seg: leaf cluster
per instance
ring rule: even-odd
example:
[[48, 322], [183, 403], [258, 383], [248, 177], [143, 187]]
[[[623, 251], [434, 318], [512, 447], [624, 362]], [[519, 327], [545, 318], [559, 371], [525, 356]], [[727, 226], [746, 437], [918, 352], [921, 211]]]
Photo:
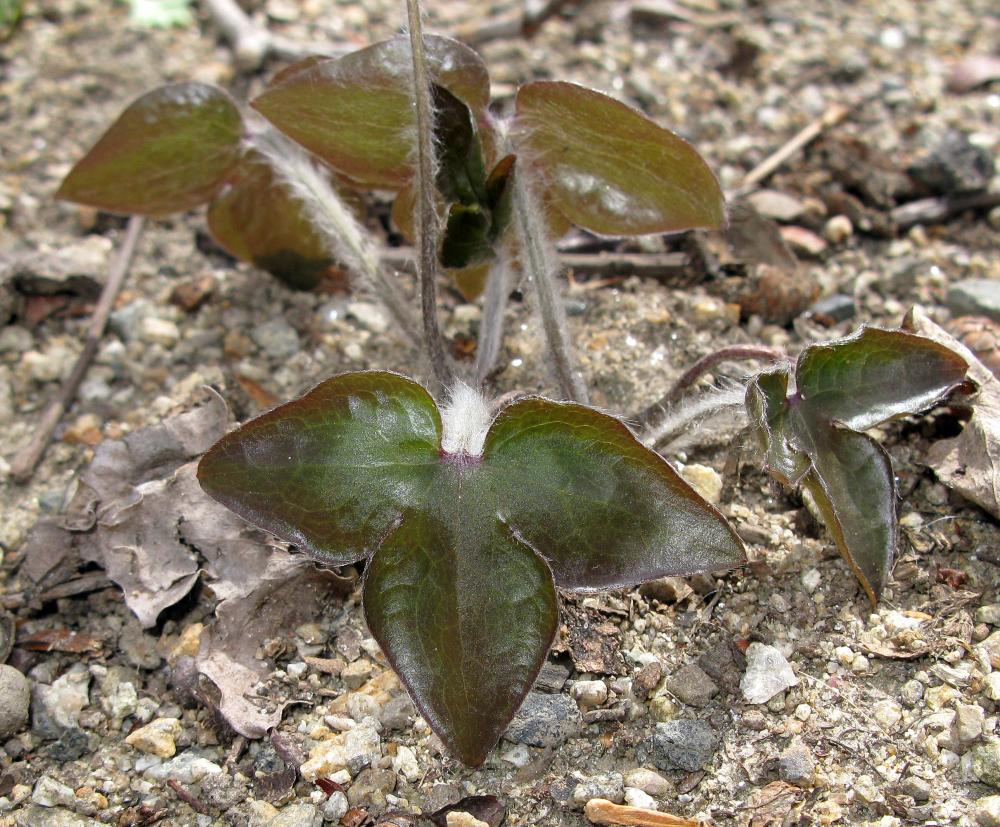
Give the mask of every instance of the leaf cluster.
[[[426, 57], [433, 77], [438, 155], [437, 188], [446, 223], [440, 258], [469, 299], [481, 292], [487, 264], [497, 255], [510, 222], [510, 180], [518, 166], [529, 165], [543, 180], [548, 223], [560, 233], [573, 223], [600, 234], [636, 234], [719, 226], [725, 221], [721, 189], [706, 163], [688, 143], [631, 108], [603, 94], [571, 83], [548, 81], [529, 82], [517, 92], [513, 119], [501, 128], [489, 110], [490, 86], [487, 68], [475, 51], [447, 37], [427, 36]], [[249, 129], [235, 104], [224, 91], [201, 83], [178, 83], [152, 91], [132, 103], [63, 181], [57, 196], [114, 212], [160, 216], [209, 203], [208, 226], [221, 245], [236, 257], [256, 264], [296, 287], [312, 287], [331, 259], [298, 203], [275, 178], [248, 138]], [[250, 105], [275, 127], [326, 163], [341, 190], [383, 189], [399, 193], [392, 215], [404, 234], [411, 234], [414, 120], [409, 42], [398, 36], [340, 58], [308, 58], [281, 71]]]
[[929, 339], [906, 332], [864, 328], [851, 338], [805, 347], [792, 370], [787, 365], [755, 376], [747, 389], [746, 402], [752, 429], [765, 469], [785, 485], [802, 487], [811, 497], [841, 552], [874, 605], [892, 568], [898, 541], [895, 479], [888, 454], [882, 446], [864, 432], [890, 420], [922, 411], [939, 403], [965, 382], [967, 362], [952, 350]]

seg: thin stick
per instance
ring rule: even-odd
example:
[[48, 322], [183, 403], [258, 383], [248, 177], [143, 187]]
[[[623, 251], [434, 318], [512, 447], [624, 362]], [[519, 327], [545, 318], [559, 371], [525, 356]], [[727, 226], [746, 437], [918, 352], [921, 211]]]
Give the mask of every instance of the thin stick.
[[416, 106], [417, 154], [416, 203], [414, 222], [419, 247], [418, 270], [420, 283], [425, 342], [435, 376], [446, 387], [451, 386], [452, 372], [445, 353], [437, 317], [436, 295], [438, 223], [435, 199], [435, 160], [433, 144], [433, 114], [430, 85], [425, 58], [419, 0], [407, 0], [407, 7], [413, 69], [414, 99]]
[[733, 345], [719, 349], [704, 356], [688, 369], [675, 383], [665, 396], [641, 412], [637, 417], [641, 427], [645, 431], [653, 429], [662, 416], [664, 411], [679, 400], [692, 385], [704, 374], [724, 361], [759, 359], [770, 361], [787, 361], [789, 357], [782, 351], [770, 347], [754, 345]]
[[786, 143], [749, 172], [738, 189], [728, 194], [729, 198], [745, 194], [753, 189], [817, 137], [825, 130], [834, 126], [842, 121], [851, 110], [840, 104], [833, 104], [818, 118], [802, 129]]
[[568, 399], [588, 403], [587, 388], [575, 365], [565, 312], [561, 299], [558, 281], [558, 263], [552, 245], [544, 235], [545, 227], [535, 194], [526, 178], [526, 165], [521, 165], [514, 174], [512, 202], [515, 226], [522, 253], [522, 264], [532, 281], [546, 340], [552, 355], [554, 371], [562, 394]]
[[505, 40], [518, 37], [529, 39], [534, 36], [545, 22], [570, 7], [583, 5], [586, 0], [548, 0], [543, 6], [534, 12], [527, 8], [519, 15], [490, 21], [471, 29], [460, 30], [457, 34], [458, 39], [470, 45], [474, 46], [495, 40]]
[[[618, 253], [601, 251], [596, 253], [556, 252], [561, 267], [578, 275], [606, 277], [636, 277], [653, 279], [669, 285], [685, 286], [691, 282], [691, 257], [685, 252], [651, 253]], [[380, 251], [380, 260], [386, 265], [409, 272], [415, 272], [414, 251], [410, 247], [385, 248]]]
[[124, 240], [112, 264], [108, 277], [93, 313], [84, 346], [69, 377], [62, 386], [56, 398], [50, 402], [29, 442], [15, 455], [10, 464], [11, 478], [18, 482], [24, 482], [29, 479], [45, 451], [60, 420], [73, 403], [78, 389], [101, 342], [108, 319], [131, 263], [144, 221], [141, 216], [132, 216], [129, 220]]
[[285, 60], [296, 60], [315, 55], [334, 57], [340, 57], [355, 48], [345, 44], [299, 41], [274, 34], [253, 22], [234, 0], [204, 0], [204, 7], [225, 39], [231, 44], [238, 67], [248, 71], [257, 70], [270, 55]]
[[930, 224], [941, 223], [952, 215], [969, 210], [986, 210], [1000, 204], [1000, 193], [987, 191], [978, 193], [925, 198], [900, 205], [890, 210], [890, 216], [898, 230], [905, 230], [917, 224]]

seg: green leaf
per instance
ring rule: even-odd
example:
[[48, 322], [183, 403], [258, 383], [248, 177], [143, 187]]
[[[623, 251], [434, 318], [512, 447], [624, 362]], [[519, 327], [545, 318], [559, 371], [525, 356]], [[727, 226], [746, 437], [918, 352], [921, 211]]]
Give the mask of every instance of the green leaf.
[[447, 221], [443, 235], [439, 257], [442, 265], [447, 268], [461, 268], [490, 261], [494, 256], [494, 247], [490, 235], [491, 224], [490, 215], [478, 205], [466, 205], [454, 202], [449, 210]]
[[152, 28], [186, 27], [194, 21], [190, 9], [190, 0], [128, 0], [131, 9], [130, 16], [131, 21], [140, 26]]
[[892, 566], [898, 539], [895, 486], [890, 458], [883, 448], [865, 435], [841, 428], [817, 426], [812, 429], [809, 451], [813, 467], [802, 483], [812, 495], [842, 555], [854, 572], [874, 605]]
[[254, 150], [246, 154], [233, 174], [209, 207], [207, 217], [209, 230], [221, 246], [234, 256], [266, 270], [294, 289], [310, 289], [318, 284], [332, 263], [327, 250], [301, 205], [275, 177], [269, 163]]
[[423, 387], [394, 374], [373, 372], [335, 376], [303, 397], [249, 422], [225, 437], [202, 458], [198, 477], [207, 492], [251, 522], [304, 548], [320, 560], [336, 565], [371, 555], [362, 592], [368, 624], [436, 733], [461, 760], [476, 765], [485, 758], [532, 685], [558, 625], [554, 583], [584, 589], [631, 583], [658, 576], [719, 569], [743, 562], [742, 544], [720, 514], [695, 494], [659, 456], [646, 449], [614, 418], [580, 406], [532, 399], [509, 405], [490, 426], [482, 455], [445, 450], [439, 411]]
[[644, 447], [618, 419], [583, 406], [534, 398], [513, 403], [500, 413], [486, 437], [484, 463], [494, 476], [500, 512], [521, 537], [548, 560], [558, 587], [577, 589], [619, 588], [663, 576], [727, 569], [744, 563], [743, 545], [723, 515], [702, 499], [658, 454]]
[[758, 375], [748, 387], [746, 401], [751, 427], [767, 470], [785, 485], [801, 485], [811, 493], [841, 553], [875, 605], [891, 568], [897, 546], [896, 493], [890, 459], [884, 450], [867, 435], [857, 432], [898, 416], [915, 413], [939, 402], [964, 382], [967, 365], [958, 354], [926, 338], [899, 331], [863, 329], [850, 338], [807, 347], [799, 357], [795, 370], [796, 391], [789, 396], [787, 367]]
[[[490, 513], [473, 513], [450, 527], [440, 520], [418, 512], [407, 512], [396, 530], [377, 551], [367, 569], [364, 587], [364, 609], [369, 628], [414, 698], [423, 716], [450, 750], [467, 765], [480, 765], [507, 725], [536, 678], [558, 627], [557, 603], [551, 575], [543, 561]], [[457, 480], [450, 488], [461, 490]]]
[[437, 465], [440, 437], [440, 415], [430, 395], [418, 384], [392, 373], [369, 372], [340, 375], [324, 382], [299, 399], [280, 406], [223, 437], [199, 462], [199, 481], [208, 494], [250, 522], [294, 544], [320, 560], [339, 566], [369, 555], [392, 526], [401, 508], [424, 501]]
[[813, 345], [803, 351], [796, 367], [797, 390], [805, 403], [827, 417], [855, 430], [864, 430], [891, 419], [929, 408], [943, 400], [965, 377], [968, 364], [957, 353], [932, 340], [906, 332], [863, 328], [853, 336], [837, 342]]
[[[396, 37], [338, 59], [315, 62], [285, 76], [251, 103], [280, 130], [328, 162], [332, 166], [362, 185], [399, 190], [412, 175], [414, 114], [412, 104], [412, 72], [408, 37]], [[432, 77], [478, 115], [489, 103], [489, 81], [486, 67], [476, 53], [459, 42], [439, 36], [426, 37], [427, 62]]]
[[669, 232], [700, 227], [721, 227], [725, 220], [723, 196], [719, 184], [701, 156], [685, 141], [624, 104], [598, 92], [568, 82], [540, 81], [523, 85], [516, 96], [515, 140], [540, 167], [555, 205], [571, 222], [597, 233], [619, 235]]
[[180, 83], [162, 87], [144, 95], [129, 106], [62, 182], [57, 197], [113, 212], [159, 216], [192, 208], [208, 201], [239, 161], [243, 123], [237, 107], [225, 93], [214, 87], [199, 83]]
[[434, 134], [437, 165], [436, 186], [447, 203], [457, 202], [463, 205], [483, 205], [486, 201], [486, 174], [482, 146], [478, 136], [474, 118], [470, 108], [444, 87], [432, 84], [432, 93], [434, 109]]

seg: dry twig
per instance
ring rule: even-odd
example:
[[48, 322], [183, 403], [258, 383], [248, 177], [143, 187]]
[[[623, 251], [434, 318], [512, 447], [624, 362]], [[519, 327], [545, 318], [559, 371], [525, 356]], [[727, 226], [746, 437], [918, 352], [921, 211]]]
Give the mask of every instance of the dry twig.
[[585, 816], [593, 823], [603, 825], [618, 825], [622, 827], [706, 827], [708, 822], [702, 820], [688, 819], [649, 809], [615, 804], [608, 800], [596, 798], [590, 800], [585, 807]]
[[353, 50], [353, 46], [338, 43], [300, 41], [274, 34], [251, 20], [235, 0], [204, 0], [205, 9], [224, 37], [232, 47], [237, 65], [243, 70], [252, 71], [258, 69], [270, 55], [283, 60], [297, 60], [312, 56], [339, 57]]
[[738, 189], [728, 194], [728, 198], [744, 195], [754, 189], [785, 163], [826, 130], [840, 123], [850, 112], [849, 108], [840, 104], [833, 104], [819, 117], [801, 130], [787, 142], [749, 172]]
[[560, 14], [569, 7], [582, 5], [586, 0], [548, 0], [541, 7], [534, 10], [526, 7], [522, 14], [489, 21], [475, 27], [460, 30], [456, 33], [456, 37], [469, 45], [474, 46], [495, 40], [505, 40], [513, 38], [522, 38], [529, 39], [534, 36], [544, 23], [551, 18]]
[[100, 344], [110, 314], [130, 265], [145, 220], [140, 216], [134, 216], [129, 219], [124, 240], [112, 265], [110, 273], [93, 313], [84, 346], [70, 375], [64, 383], [55, 399], [49, 404], [29, 442], [17, 452], [10, 464], [11, 478], [18, 482], [24, 482], [30, 477], [45, 451], [60, 420], [73, 403], [78, 389]]

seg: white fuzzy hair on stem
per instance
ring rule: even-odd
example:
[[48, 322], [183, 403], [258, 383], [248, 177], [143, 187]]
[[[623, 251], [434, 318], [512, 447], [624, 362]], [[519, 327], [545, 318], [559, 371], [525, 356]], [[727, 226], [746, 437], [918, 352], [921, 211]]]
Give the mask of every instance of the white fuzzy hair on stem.
[[354, 217], [333, 188], [328, 173], [319, 166], [308, 152], [270, 127], [261, 125], [249, 138], [250, 146], [261, 154], [268, 163], [277, 178], [303, 207], [310, 222], [320, 236], [331, 255], [345, 266], [351, 276], [383, 302], [401, 328], [416, 342], [420, 340], [417, 326], [405, 298], [391, 275], [382, 269], [375, 244], [366, 230]]
[[475, 457], [482, 455], [485, 438], [493, 419], [493, 415], [488, 401], [481, 393], [459, 380], [452, 385], [448, 402], [441, 408], [442, 428], [442, 450], [448, 454]]
[[720, 425], [736, 432], [746, 424], [745, 394], [747, 389], [743, 383], [734, 382], [682, 401], [671, 407], [654, 427], [641, 434], [640, 439], [648, 447], [678, 447], [680, 443], [691, 444], [703, 441], [704, 432], [712, 422], [714, 432]]

